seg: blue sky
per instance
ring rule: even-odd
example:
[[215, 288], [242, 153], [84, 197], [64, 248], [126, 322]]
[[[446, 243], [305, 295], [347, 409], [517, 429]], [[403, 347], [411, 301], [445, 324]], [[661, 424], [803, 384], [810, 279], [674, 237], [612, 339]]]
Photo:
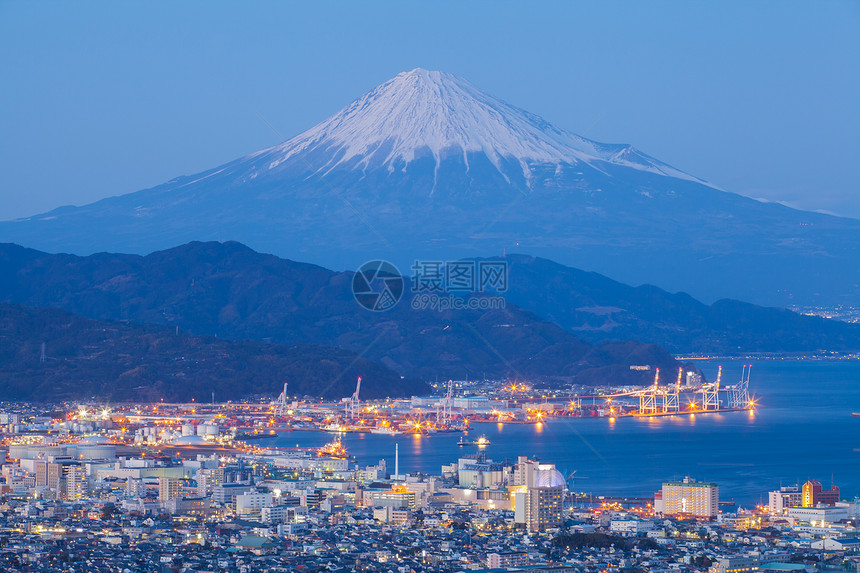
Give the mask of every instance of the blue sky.
[[421, 67], [457, 73], [491, 94], [540, 115], [557, 126], [599, 141], [626, 143], [727, 190], [805, 208], [860, 218], [860, 66], [860, 2], [841, 2], [497, 2], [212, 2], [160, 3], [128, 2], [46, 3], [0, 1], [0, 220], [30, 215], [62, 205], [83, 203], [152, 186], [179, 175], [194, 173], [280, 142], [259, 115], [286, 137], [301, 132], [400, 71]]

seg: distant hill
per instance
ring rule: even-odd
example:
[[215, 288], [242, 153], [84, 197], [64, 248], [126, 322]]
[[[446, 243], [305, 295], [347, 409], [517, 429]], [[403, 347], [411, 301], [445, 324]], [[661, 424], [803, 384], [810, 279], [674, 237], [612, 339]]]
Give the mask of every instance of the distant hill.
[[635, 339], [657, 344], [677, 353], [805, 352], [819, 350], [860, 351], [860, 325], [798, 314], [784, 309], [763, 307], [735, 300], [723, 299], [707, 306], [684, 293], [670, 293], [650, 285], [632, 287], [598, 274], [564, 266], [550, 260], [521, 255], [511, 255], [506, 258], [510, 272], [508, 300], [588, 340]]
[[[218, 401], [239, 399], [256, 394], [278, 394], [288, 381], [290, 395], [338, 398], [354, 392], [356, 376], [363, 376], [361, 395], [368, 398], [397, 397], [429, 393], [429, 386], [415, 379], [403, 379], [390, 369], [362, 358], [347, 350], [311, 345], [285, 346], [189, 335], [166, 326], [143, 325], [86, 319], [58, 309], [39, 309], [0, 303], [0, 400], [58, 401], [94, 397], [115, 401], [210, 401], [213, 391]], [[41, 361], [41, 343], [46, 347], [46, 361]]]
[[652, 375], [630, 370], [631, 364], [647, 364], [673, 370], [680, 366], [667, 351], [658, 346], [636, 342], [605, 342], [594, 345], [509, 302], [503, 310], [412, 310], [408, 291], [403, 302], [386, 312], [370, 312], [355, 302], [351, 289], [352, 273], [339, 272], [258, 253], [238, 243], [192, 243], [145, 256], [100, 253], [86, 257], [47, 254], [13, 245], [0, 245], [0, 300], [38, 307], [58, 307], [92, 318], [175, 325], [191, 333], [290, 345], [307, 343], [343, 348], [386, 366], [407, 377], [475, 379], [485, 376], [536, 377], [583, 384], [620, 383], [646, 383]]

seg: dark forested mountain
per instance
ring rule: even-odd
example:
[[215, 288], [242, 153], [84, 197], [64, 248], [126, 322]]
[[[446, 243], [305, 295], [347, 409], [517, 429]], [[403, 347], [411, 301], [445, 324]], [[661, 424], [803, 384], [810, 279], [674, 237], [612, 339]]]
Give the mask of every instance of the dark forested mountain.
[[[214, 391], [217, 400], [233, 400], [253, 395], [279, 393], [287, 381], [291, 394], [338, 398], [352, 393], [357, 375], [363, 376], [362, 393], [365, 397], [399, 397], [430, 392], [426, 383], [413, 379], [405, 379], [384, 366], [360, 357], [347, 350], [313, 345], [280, 346], [255, 342], [193, 336], [164, 325], [145, 325], [88, 319], [57, 309], [40, 309], [0, 303], [0, 400], [56, 401], [92, 397], [117, 401], [209, 401]], [[45, 346], [45, 361], [41, 358], [43, 342]]]
[[277, 344], [315, 344], [344, 348], [410, 377], [476, 378], [484, 376], [526, 376], [552, 378], [586, 384], [645, 382], [649, 374], [629, 370], [631, 364], [649, 364], [671, 370], [678, 366], [670, 354], [659, 346], [627, 341], [592, 344], [512, 303], [494, 310], [418, 310], [411, 308], [409, 286], [402, 302], [386, 312], [372, 312], [357, 304], [350, 289], [354, 273], [334, 272], [320, 267], [257, 253], [238, 243], [194, 243], [144, 256], [102, 253], [86, 257], [47, 254], [13, 245], [0, 245], [0, 300], [38, 307], [57, 307], [92, 318], [175, 325], [193, 334], [262, 341]]

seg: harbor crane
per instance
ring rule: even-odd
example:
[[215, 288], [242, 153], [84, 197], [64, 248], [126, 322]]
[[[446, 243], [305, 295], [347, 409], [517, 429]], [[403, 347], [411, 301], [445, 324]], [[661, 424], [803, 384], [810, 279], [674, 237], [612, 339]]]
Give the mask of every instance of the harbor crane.
[[271, 403], [272, 408], [273, 406], [275, 416], [282, 416], [286, 415], [288, 411], [287, 398], [287, 389], [288, 385], [285, 381], [284, 386], [282, 393]]
[[719, 394], [720, 390], [722, 370], [722, 366], [719, 366], [716, 381], [712, 384], [707, 384], [703, 385], [701, 390], [702, 398], [702, 408], [704, 411], [713, 410], [720, 410], [720, 405]]
[[678, 412], [680, 411], [680, 391], [683, 372], [683, 367], [679, 367], [678, 373], [674, 387], [671, 391], [667, 388], [664, 394], [663, 405], [663, 413]]
[[449, 379], [447, 387], [447, 391], [442, 401], [437, 406], [436, 419], [437, 417], [437, 424], [441, 425], [449, 423], [452, 417], [453, 395], [453, 381]]
[[[595, 396], [590, 396], [593, 400], [599, 397], [607, 401], [608, 405], [616, 405], [610, 408], [610, 417], [614, 417], [615, 411], [623, 412], [625, 407], [630, 408], [632, 415], [643, 416], [657, 416], [683, 413], [716, 412], [727, 410], [753, 410], [756, 404], [749, 391], [751, 365], [744, 365], [742, 375], [738, 382], [732, 385], [722, 384], [722, 366], [718, 367], [717, 377], [713, 383], [704, 383], [696, 387], [685, 385], [683, 367], [679, 368], [677, 376], [673, 384], [660, 385], [660, 369], [656, 368], [653, 383], [639, 389]], [[569, 405], [572, 409], [577, 404], [573, 399]], [[685, 400], [684, 408], [681, 407], [682, 394]], [[638, 400], [638, 410], [632, 408]]]
[[653, 386], [639, 394], [640, 402], [639, 412], [642, 414], [654, 414], [658, 412], [657, 401], [657, 396], [659, 389], [659, 377], [660, 369], [656, 368]]
[[360, 401], [359, 397], [361, 382], [361, 378], [360, 375], [357, 379], [356, 389], [352, 396], [344, 400], [346, 404], [346, 418], [353, 419], [357, 417], [360, 411]]
[[749, 381], [752, 365], [744, 365], [741, 378], [739, 382], [733, 385], [728, 386], [725, 388], [727, 395], [727, 406], [730, 408], [752, 408], [754, 403], [749, 394]]

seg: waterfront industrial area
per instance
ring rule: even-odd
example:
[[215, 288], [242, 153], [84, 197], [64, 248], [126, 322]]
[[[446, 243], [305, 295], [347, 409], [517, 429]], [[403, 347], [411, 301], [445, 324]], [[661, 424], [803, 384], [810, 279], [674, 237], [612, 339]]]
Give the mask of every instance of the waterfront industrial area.
[[[842, 498], [839, 488], [811, 480], [793, 487], [774, 484], [760, 493], [767, 501], [745, 509], [720, 499], [720, 484], [689, 478], [642, 484], [641, 496], [624, 497], [577, 492], [574, 472], [562, 471], [556, 460], [517, 455], [515, 459], [493, 460], [489, 441], [472, 428], [487, 423], [548, 425], [558, 418], [691, 416], [757, 408], [749, 390], [750, 368], [746, 366], [738, 383], [706, 382], [682, 371], [665, 385], [657, 371], [650, 386], [548, 394], [519, 382], [472, 383], [451, 381], [438, 384], [436, 396], [397, 400], [361, 400], [359, 380], [353, 394], [335, 402], [288, 395], [288, 384], [279, 396], [233, 403], [183, 404], [2, 404], [0, 416], [5, 456], [0, 487], [0, 569], [28, 571], [417, 571], [712, 571], [716, 573], [759, 570], [789, 571], [856, 568], [860, 563], [860, 500]], [[340, 438], [355, 432], [429, 438], [435, 433], [459, 435], [460, 453], [432, 472], [402, 472], [399, 458], [360, 465]], [[278, 447], [268, 438], [307, 431], [327, 436], [325, 446]]]

